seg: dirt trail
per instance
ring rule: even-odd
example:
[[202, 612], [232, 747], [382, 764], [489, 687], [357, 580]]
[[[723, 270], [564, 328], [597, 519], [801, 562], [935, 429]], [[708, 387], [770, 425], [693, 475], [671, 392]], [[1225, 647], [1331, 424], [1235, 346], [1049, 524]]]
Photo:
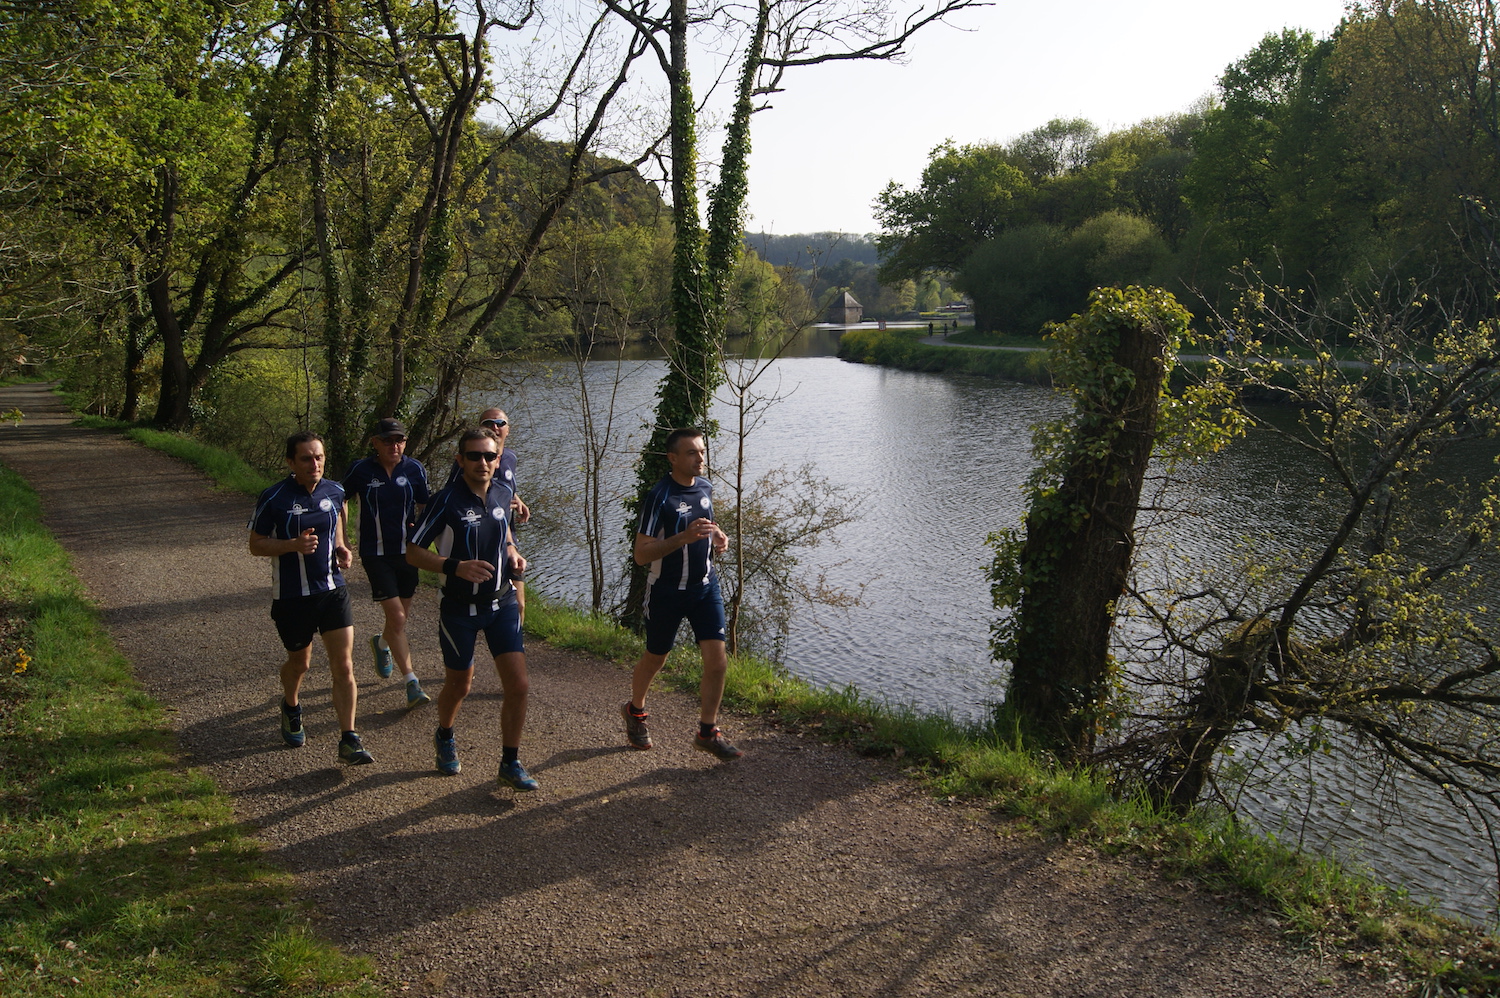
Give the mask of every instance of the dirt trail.
[[[1199, 891], [1073, 846], [1015, 838], [981, 810], [933, 801], [894, 768], [733, 716], [725, 727], [748, 755], [721, 765], [689, 746], [696, 704], [680, 694], [657, 694], [652, 703], [657, 749], [639, 754], [625, 749], [617, 711], [629, 678], [611, 663], [531, 644], [532, 699], [522, 757], [543, 788], [524, 796], [496, 785], [500, 688], [492, 670], [481, 669], [457, 727], [464, 772], [448, 779], [433, 771], [433, 707], [406, 712], [400, 682], [378, 680], [366, 656], [357, 654], [359, 724], [376, 764], [352, 769], [337, 764], [327, 669], [318, 651], [304, 697], [308, 745], [289, 751], [277, 736], [275, 669], [283, 657], [268, 618], [269, 567], [245, 551], [249, 499], [214, 491], [199, 473], [110, 433], [74, 428], [61, 403], [41, 385], [0, 388], [0, 410], [20, 408], [25, 422], [0, 428], [0, 461], [22, 474], [41, 495], [46, 517], [142, 681], [174, 713], [185, 755], [233, 796], [238, 811], [316, 903], [326, 936], [375, 960], [392, 993], [426, 996], [720, 996], [1268, 996], [1389, 994], [1380, 986], [1285, 951], [1265, 917], [1238, 913]], [[412, 635], [418, 672], [433, 695], [440, 686], [434, 599], [424, 592], [417, 600]], [[358, 567], [350, 575], [361, 642], [378, 628], [379, 616]]]

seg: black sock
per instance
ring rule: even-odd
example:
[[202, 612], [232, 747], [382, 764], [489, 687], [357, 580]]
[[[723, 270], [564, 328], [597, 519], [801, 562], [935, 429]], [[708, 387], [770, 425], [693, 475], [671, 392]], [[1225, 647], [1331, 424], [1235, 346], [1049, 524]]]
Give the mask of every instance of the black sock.
[[508, 765], [513, 764], [518, 762], [519, 747], [503, 746], [502, 751], [502, 764]]
[[357, 732], [353, 730], [347, 730], [342, 733], [341, 741], [347, 742], [352, 741], [358, 738]]
[[712, 739], [717, 726], [713, 723], [700, 722], [699, 729], [699, 736], [705, 739]]
[[437, 737], [440, 739], [452, 739], [454, 736], [454, 729], [450, 727], [447, 728], [439, 726], [436, 730]]
[[292, 705], [288, 705], [283, 699], [282, 706], [283, 712], [290, 716], [300, 715], [301, 711], [300, 704], [294, 706]]
[[631, 714], [638, 717], [642, 717], [647, 715], [647, 713], [643, 707], [636, 707], [632, 702], [629, 706], [629, 710]]

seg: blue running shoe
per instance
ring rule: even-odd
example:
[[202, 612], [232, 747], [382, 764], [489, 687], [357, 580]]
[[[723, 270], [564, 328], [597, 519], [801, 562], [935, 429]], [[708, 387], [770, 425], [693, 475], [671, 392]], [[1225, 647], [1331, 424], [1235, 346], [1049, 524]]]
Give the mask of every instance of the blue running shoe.
[[283, 700], [280, 704], [280, 733], [286, 745], [294, 748], [303, 746], [305, 742], [305, 731], [303, 727], [300, 706], [289, 710]]
[[393, 674], [393, 661], [390, 650], [381, 646], [381, 637], [377, 635], [371, 637], [370, 642], [375, 661], [375, 668], [381, 679], [388, 678]]
[[407, 709], [410, 709], [430, 702], [430, 698], [422, 688], [418, 680], [414, 677], [406, 682]]
[[360, 765], [373, 763], [373, 757], [363, 746], [359, 734], [349, 731], [342, 736], [338, 750], [339, 758], [348, 765]]
[[538, 789], [539, 785], [535, 779], [531, 777], [524, 767], [518, 761], [509, 763], [501, 762], [498, 779], [519, 791], [532, 791]]
[[451, 736], [444, 739], [439, 733], [435, 732], [434, 741], [436, 756], [436, 766], [439, 772], [445, 775], [457, 775], [461, 770], [461, 764], [456, 751], [456, 739]]

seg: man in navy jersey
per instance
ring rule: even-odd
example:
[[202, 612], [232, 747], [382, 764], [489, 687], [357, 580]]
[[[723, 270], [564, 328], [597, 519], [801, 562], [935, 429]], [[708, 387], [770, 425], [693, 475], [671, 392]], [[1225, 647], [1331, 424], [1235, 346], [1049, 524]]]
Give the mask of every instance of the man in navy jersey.
[[291, 475], [261, 493], [250, 523], [249, 550], [253, 555], [272, 558], [272, 618], [288, 655], [279, 672], [283, 689], [280, 724], [281, 737], [290, 747], [301, 747], [305, 740], [299, 697], [300, 686], [310, 666], [312, 636], [321, 633], [332, 676], [332, 700], [342, 734], [338, 750], [340, 759], [349, 764], [366, 764], [373, 761], [354, 728], [357, 694], [352, 662], [353, 628], [352, 608], [342, 572], [353, 560], [345, 540], [343, 523], [344, 493], [340, 486], [324, 479], [325, 452], [321, 436], [304, 430], [287, 438], [285, 456]]
[[511, 490], [494, 480], [502, 449], [496, 435], [488, 429], [470, 429], [459, 438], [458, 455], [463, 475], [433, 496], [410, 537], [406, 557], [414, 567], [443, 574], [439, 637], [445, 665], [445, 683], [437, 701], [438, 725], [434, 738], [437, 769], [447, 776], [461, 772], [453, 728], [460, 705], [472, 687], [474, 650], [480, 633], [484, 635], [502, 685], [500, 780], [519, 790], [535, 790], [538, 785], [517, 759], [526, 714], [529, 685], [516, 594], [511, 579], [524, 573], [526, 562], [515, 546], [509, 524]]
[[671, 472], [647, 493], [641, 504], [633, 555], [637, 565], [650, 566], [646, 598], [646, 649], [633, 670], [631, 700], [621, 706], [630, 747], [645, 750], [653, 746], [646, 720], [645, 701], [653, 680], [663, 666], [684, 617], [690, 622], [702, 656], [700, 723], [693, 745], [723, 761], [738, 758], [744, 753], [726, 740], [716, 723], [727, 671], [724, 608], [712, 557], [728, 548], [728, 537], [713, 521], [711, 484], [700, 476], [706, 467], [706, 445], [701, 430], [677, 428], [667, 437], [666, 450]]
[[419, 578], [418, 570], [405, 559], [406, 537], [416, 517], [416, 508], [426, 504], [429, 498], [425, 469], [420, 463], [404, 454], [407, 437], [405, 425], [393, 417], [379, 420], [369, 441], [375, 455], [355, 462], [342, 482], [347, 502], [358, 499], [360, 506], [358, 555], [371, 586], [372, 598], [383, 608], [384, 633], [370, 637], [377, 672], [383, 679], [392, 676], [394, 666], [401, 668], [409, 708], [430, 702], [413, 671], [406, 627]]

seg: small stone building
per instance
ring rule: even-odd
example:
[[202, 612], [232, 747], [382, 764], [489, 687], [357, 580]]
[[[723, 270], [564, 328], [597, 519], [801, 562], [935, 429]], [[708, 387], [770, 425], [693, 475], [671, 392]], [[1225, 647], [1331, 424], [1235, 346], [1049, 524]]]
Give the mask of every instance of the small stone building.
[[827, 321], [834, 324], [856, 324], [862, 322], [863, 306], [847, 291], [835, 299], [830, 306]]

